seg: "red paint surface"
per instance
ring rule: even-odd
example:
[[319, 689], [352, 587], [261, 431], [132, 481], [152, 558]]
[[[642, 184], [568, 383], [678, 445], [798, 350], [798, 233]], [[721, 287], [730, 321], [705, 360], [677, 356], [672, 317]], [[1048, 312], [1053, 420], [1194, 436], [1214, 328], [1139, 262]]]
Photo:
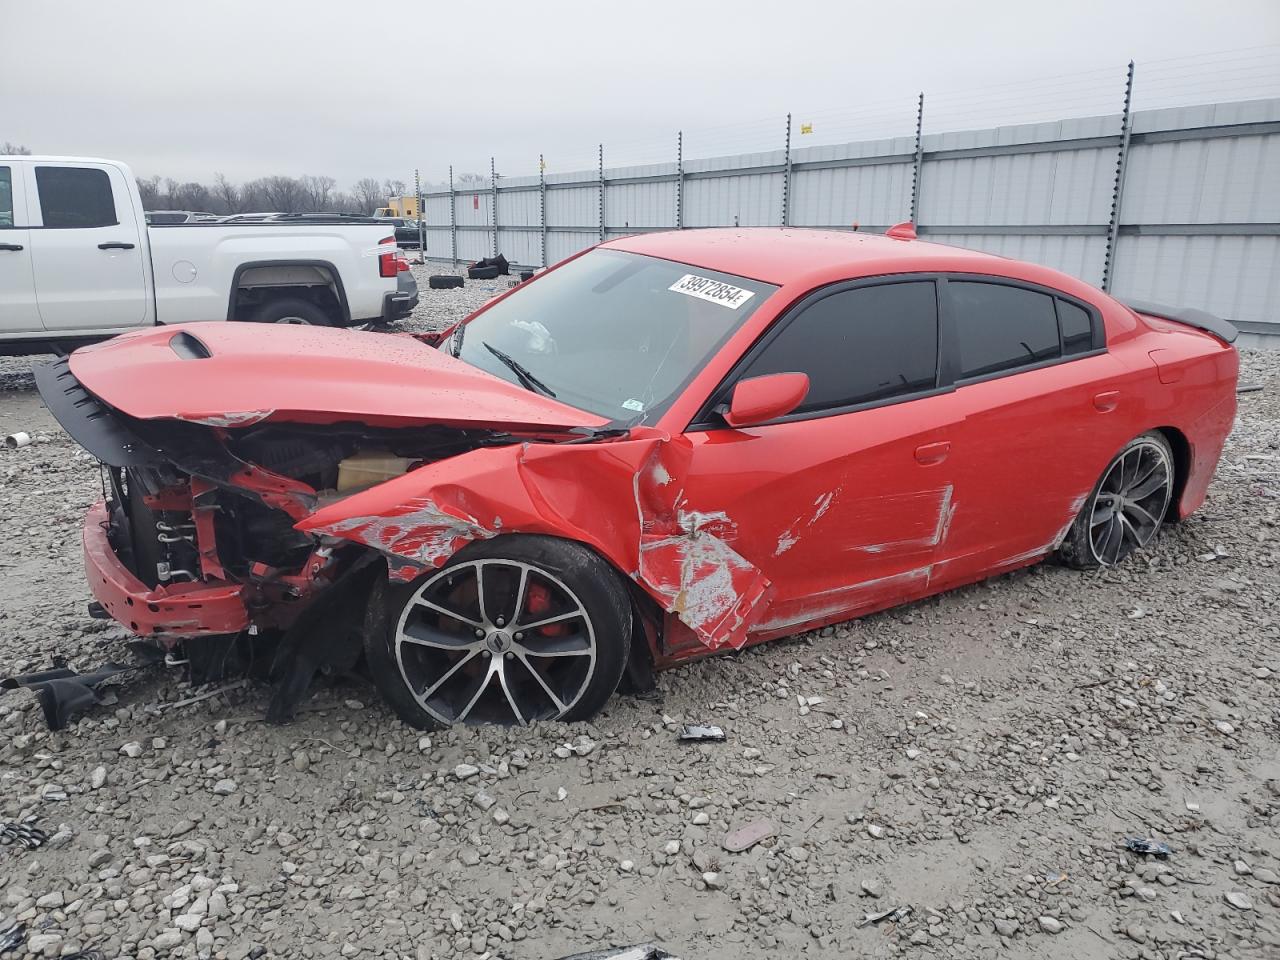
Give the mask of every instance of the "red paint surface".
[[[298, 529], [369, 545], [392, 559], [392, 576], [407, 580], [437, 566], [469, 542], [510, 533], [548, 534], [582, 542], [596, 550], [665, 612], [658, 665], [848, 619], [1035, 562], [1057, 546], [1111, 457], [1131, 438], [1159, 427], [1186, 441], [1190, 469], [1177, 508], [1184, 515], [1202, 502], [1234, 415], [1237, 354], [1222, 342], [1185, 326], [1140, 317], [1089, 285], [1038, 266], [911, 240], [819, 231], [703, 230], [630, 237], [607, 245], [780, 285], [653, 426], [634, 429], [626, 438], [577, 444], [534, 443], [482, 448], [429, 465], [301, 517]], [[959, 387], [948, 393], [846, 414], [755, 426], [689, 429], [691, 420], [736, 361], [790, 305], [816, 287], [842, 279], [920, 272], [982, 274], [1026, 280], [1065, 292], [1097, 306], [1108, 332], [1106, 353]], [[220, 324], [190, 327], [215, 353], [212, 361], [180, 361], [167, 347], [168, 332], [148, 331], [73, 355], [72, 369], [92, 392], [135, 416], [217, 415], [271, 409], [273, 419], [360, 420], [369, 423], [434, 422], [553, 429], [600, 423], [598, 418], [516, 388], [409, 339], [338, 331], [306, 331]]]
[[242, 600], [243, 586], [235, 583], [217, 582], [185, 583], [149, 588], [135, 577], [116, 556], [107, 539], [107, 513], [103, 502], [91, 507], [84, 521], [83, 542], [86, 576], [92, 593], [112, 617], [140, 636], [194, 636], [236, 633], [249, 626], [249, 617]]
[[[253, 422], [284, 420], [313, 423], [356, 421], [372, 425], [444, 424], [465, 427], [498, 424], [514, 429], [559, 429], [603, 424], [599, 417], [522, 389], [409, 337], [387, 336], [330, 328], [221, 322], [150, 328], [76, 351], [70, 361], [72, 373], [104, 402], [138, 419], [176, 418], [208, 422], [212, 426], [235, 426], [228, 416], [254, 412]], [[206, 345], [212, 357], [185, 360], [168, 345], [176, 332], [185, 330]]]

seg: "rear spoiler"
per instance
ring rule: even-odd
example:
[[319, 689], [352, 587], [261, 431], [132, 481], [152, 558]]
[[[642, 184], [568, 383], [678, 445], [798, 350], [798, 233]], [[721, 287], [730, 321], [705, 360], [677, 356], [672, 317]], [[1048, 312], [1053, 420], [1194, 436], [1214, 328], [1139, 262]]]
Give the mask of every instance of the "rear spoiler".
[[1122, 300], [1123, 305], [1138, 313], [1183, 324], [1209, 333], [1229, 344], [1237, 339], [1238, 329], [1230, 322], [1204, 311], [1192, 308], [1177, 308], [1140, 300]]

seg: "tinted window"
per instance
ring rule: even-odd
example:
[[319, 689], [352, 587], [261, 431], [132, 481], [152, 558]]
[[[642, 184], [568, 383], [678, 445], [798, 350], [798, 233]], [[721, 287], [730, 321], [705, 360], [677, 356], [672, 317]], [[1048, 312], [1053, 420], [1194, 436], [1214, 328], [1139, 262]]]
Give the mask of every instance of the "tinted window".
[[11, 168], [4, 166], [0, 166], [0, 227], [8, 227], [14, 225], [12, 193], [12, 177]]
[[85, 168], [63, 167], [36, 167], [36, 177], [44, 227], [95, 227], [115, 225], [117, 221], [109, 178], [105, 171]]
[[991, 283], [952, 281], [947, 285], [959, 344], [961, 378], [977, 376], [1036, 363], [1058, 357], [1060, 353], [1057, 322], [1053, 298], [1048, 295], [1017, 287]]
[[1071, 355], [1089, 351], [1093, 345], [1093, 332], [1090, 314], [1082, 308], [1061, 298], [1057, 302], [1058, 318], [1062, 336], [1063, 355]]
[[833, 294], [814, 303], [789, 322], [745, 371], [743, 378], [781, 372], [804, 372], [810, 377], [810, 390], [798, 412], [835, 408], [895, 397], [932, 388], [936, 382], [938, 331], [935, 288], [933, 282], [905, 282], [857, 288]]

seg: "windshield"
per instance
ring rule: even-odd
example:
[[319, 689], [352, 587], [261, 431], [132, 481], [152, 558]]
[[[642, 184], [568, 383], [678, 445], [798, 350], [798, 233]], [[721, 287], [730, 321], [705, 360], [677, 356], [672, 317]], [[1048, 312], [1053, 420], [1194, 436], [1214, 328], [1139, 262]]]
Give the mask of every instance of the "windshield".
[[777, 287], [773, 285], [688, 265], [614, 250], [596, 249], [537, 279], [476, 317], [452, 341], [443, 346], [471, 364], [501, 378], [613, 420], [636, 423], [654, 420], [679, 394], [706, 362]]

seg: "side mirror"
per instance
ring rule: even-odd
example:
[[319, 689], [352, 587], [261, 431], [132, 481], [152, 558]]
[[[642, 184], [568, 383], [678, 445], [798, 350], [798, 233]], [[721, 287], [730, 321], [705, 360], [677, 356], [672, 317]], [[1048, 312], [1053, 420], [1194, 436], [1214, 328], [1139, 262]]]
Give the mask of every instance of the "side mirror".
[[810, 383], [807, 374], [796, 372], [763, 375], [740, 381], [734, 387], [728, 410], [723, 417], [730, 426], [740, 428], [767, 422], [792, 412], [806, 398]]

